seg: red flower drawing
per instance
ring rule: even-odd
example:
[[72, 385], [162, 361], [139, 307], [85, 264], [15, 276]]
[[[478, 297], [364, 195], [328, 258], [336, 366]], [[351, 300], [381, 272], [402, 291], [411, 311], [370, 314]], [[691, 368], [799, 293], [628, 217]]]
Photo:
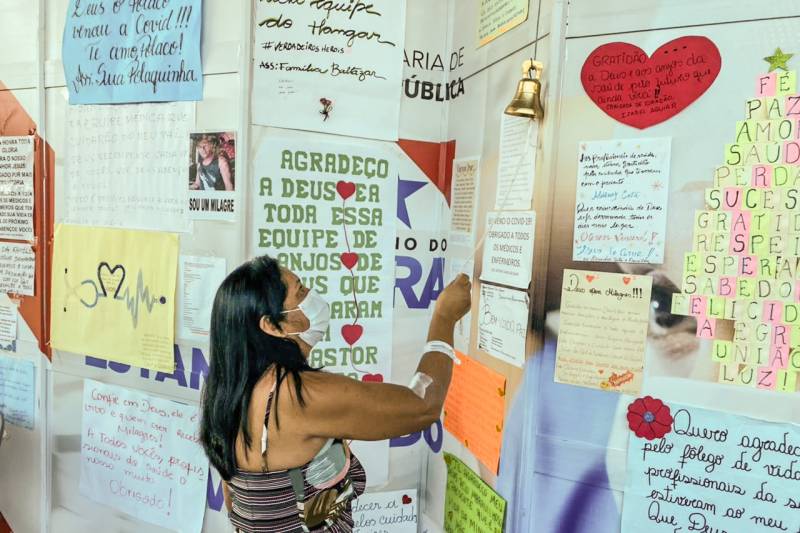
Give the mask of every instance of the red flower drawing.
[[634, 400], [628, 407], [627, 417], [630, 429], [634, 432], [637, 437], [644, 438], [650, 440], [663, 437], [672, 430], [673, 417], [670, 412], [670, 408], [659, 399], [655, 399], [650, 396]]

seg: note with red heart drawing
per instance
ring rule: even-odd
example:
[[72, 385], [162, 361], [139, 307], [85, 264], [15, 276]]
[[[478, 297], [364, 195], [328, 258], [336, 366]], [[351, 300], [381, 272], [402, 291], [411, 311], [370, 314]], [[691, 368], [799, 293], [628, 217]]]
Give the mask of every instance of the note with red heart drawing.
[[568, 269], [564, 271], [560, 309], [558, 321], [559, 325], [555, 377], [555, 382], [626, 393], [638, 394], [642, 384], [646, 341], [650, 318], [652, 277], [606, 272], [602, 273]]
[[373, 533], [378, 531], [388, 533], [417, 533], [418, 514], [416, 489], [395, 490], [397, 491], [375, 492], [365, 493], [354, 501], [352, 509], [352, 514], [354, 522], [353, 533]]
[[613, 119], [638, 129], [644, 129], [672, 118], [698, 99], [712, 86], [721, 69], [721, 55], [715, 44], [705, 36], [686, 36], [664, 43], [649, 55], [636, 45], [624, 42], [613, 42], [602, 45], [589, 54], [581, 70], [581, 81], [586, 93], [599, 108]]

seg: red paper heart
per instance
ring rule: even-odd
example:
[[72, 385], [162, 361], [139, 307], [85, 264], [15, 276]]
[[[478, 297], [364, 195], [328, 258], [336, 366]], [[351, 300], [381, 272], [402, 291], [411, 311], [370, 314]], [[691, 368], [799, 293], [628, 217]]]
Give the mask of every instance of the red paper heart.
[[597, 276], [591, 275], [586, 275], [585, 277], [588, 282], [591, 283], [597, 278]]
[[363, 326], [356, 324], [347, 324], [349, 325], [344, 325], [341, 329], [342, 336], [347, 343], [351, 346], [355, 344], [361, 337], [363, 333]]
[[358, 254], [351, 252], [341, 253], [340, 258], [343, 265], [350, 270], [357, 264], [358, 258]]
[[362, 376], [362, 382], [377, 382], [381, 383], [383, 382], [383, 378], [382, 374], [366, 374]]
[[356, 187], [354, 183], [345, 181], [338, 181], [336, 187], [337, 191], [344, 201], [355, 193]]
[[623, 277], [623, 279], [622, 279], [624, 284], [627, 285], [631, 282], [632, 278], [630, 277]]
[[660, 47], [649, 57], [637, 46], [622, 42], [613, 42], [598, 47], [589, 56], [581, 69], [581, 81], [587, 94], [601, 110], [617, 121], [639, 129], [644, 129], [669, 119], [679, 113], [702, 95], [713, 83], [721, 69], [721, 58], [718, 49], [710, 39], [702, 36], [686, 36], [668, 42]]
[[406, 505], [412, 503], [412, 498], [407, 495], [403, 495], [402, 498], [402, 503]]

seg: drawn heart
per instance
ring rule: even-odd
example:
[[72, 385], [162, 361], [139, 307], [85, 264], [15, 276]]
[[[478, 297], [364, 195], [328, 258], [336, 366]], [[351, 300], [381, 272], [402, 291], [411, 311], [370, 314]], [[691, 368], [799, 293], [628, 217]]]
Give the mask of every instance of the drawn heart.
[[350, 270], [356, 265], [359, 257], [357, 253], [349, 252], [340, 254], [340, 258], [343, 265]]
[[383, 382], [383, 378], [382, 374], [366, 374], [362, 376], [362, 382], [377, 382], [381, 383]]
[[363, 333], [363, 326], [356, 324], [347, 324], [349, 325], [344, 325], [341, 329], [342, 336], [347, 343], [352, 346], [360, 339]]
[[336, 187], [337, 191], [344, 201], [355, 193], [356, 187], [354, 183], [345, 181], [338, 181]]
[[118, 264], [112, 268], [110, 266], [108, 262], [102, 262], [98, 265], [97, 272], [97, 276], [103, 296], [108, 297], [108, 292], [102, 274], [103, 269], [108, 271], [108, 277], [113, 279], [117, 271], [121, 270], [121, 276], [116, 286], [113, 297], [116, 300], [120, 291], [124, 283], [126, 275], [124, 265]]
[[402, 503], [405, 505], [411, 504], [413, 500], [412, 499], [410, 496], [404, 494], [402, 497]]
[[594, 275], [586, 275], [585, 277], [588, 282], [591, 283], [598, 277]]
[[589, 54], [581, 70], [581, 81], [587, 94], [602, 111], [617, 121], [639, 129], [644, 129], [672, 118], [700, 97], [712, 85], [720, 71], [721, 61], [719, 50], [711, 40], [702, 36], [686, 36], [668, 42], [656, 49], [650, 57], [636, 45], [623, 42], [613, 42], [602, 45]]
[[633, 278], [625, 276], [627, 277], [623, 277], [622, 280], [625, 285], [628, 285], [631, 281], [632, 279]]

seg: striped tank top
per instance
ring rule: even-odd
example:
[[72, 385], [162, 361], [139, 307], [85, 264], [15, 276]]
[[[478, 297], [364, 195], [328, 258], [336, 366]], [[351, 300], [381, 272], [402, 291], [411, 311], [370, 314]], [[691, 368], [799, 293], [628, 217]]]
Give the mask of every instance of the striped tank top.
[[239, 533], [347, 533], [352, 531], [353, 523], [351, 501], [363, 493], [366, 485], [366, 474], [358, 459], [351, 453], [347, 444], [340, 440], [330, 439], [310, 462], [301, 467], [278, 471], [267, 471], [267, 430], [274, 389], [268, 397], [262, 440], [262, 472], [251, 472], [238, 469], [228, 483], [232, 502], [231, 521]]

